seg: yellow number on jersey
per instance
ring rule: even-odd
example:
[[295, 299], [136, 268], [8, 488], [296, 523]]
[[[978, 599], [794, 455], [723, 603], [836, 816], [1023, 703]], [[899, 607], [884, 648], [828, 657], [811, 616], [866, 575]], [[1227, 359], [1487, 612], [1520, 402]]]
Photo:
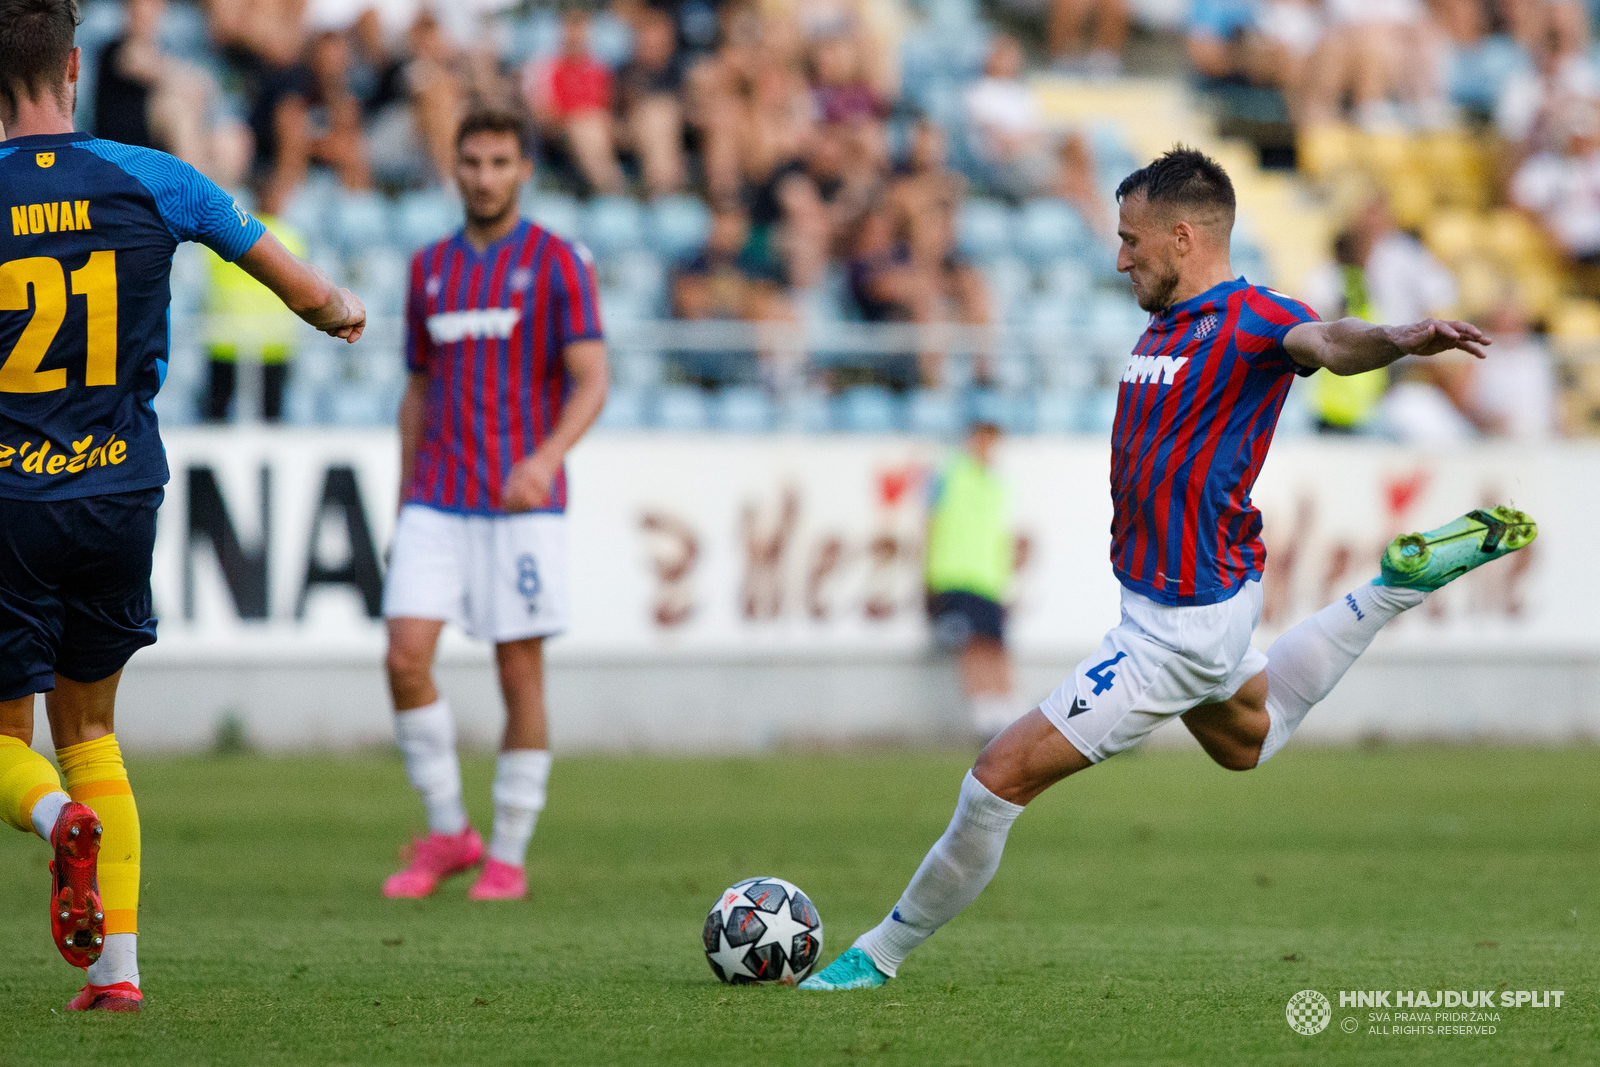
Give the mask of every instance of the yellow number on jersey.
[[[57, 260], [45, 257], [31, 257], [0, 264], [0, 311], [27, 311], [30, 306], [29, 291], [31, 287], [34, 313], [9, 356], [0, 365], [0, 392], [33, 393], [56, 391], [67, 387], [67, 369], [38, 370], [65, 318], [67, 299], [65, 270]], [[86, 386], [115, 385], [117, 366], [117, 283], [114, 251], [95, 251], [83, 268], [71, 272], [72, 294], [85, 296], [87, 305]]]

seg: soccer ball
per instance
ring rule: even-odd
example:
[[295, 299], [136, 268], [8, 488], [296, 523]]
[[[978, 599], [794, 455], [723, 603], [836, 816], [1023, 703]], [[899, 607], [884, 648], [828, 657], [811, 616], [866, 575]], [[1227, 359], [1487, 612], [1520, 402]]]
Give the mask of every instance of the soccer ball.
[[795, 984], [810, 972], [820, 956], [823, 939], [822, 919], [810, 899], [795, 885], [772, 876], [743, 879], [722, 893], [708, 914], [704, 929], [704, 948], [710, 967], [721, 981], [731, 984], [772, 983]]

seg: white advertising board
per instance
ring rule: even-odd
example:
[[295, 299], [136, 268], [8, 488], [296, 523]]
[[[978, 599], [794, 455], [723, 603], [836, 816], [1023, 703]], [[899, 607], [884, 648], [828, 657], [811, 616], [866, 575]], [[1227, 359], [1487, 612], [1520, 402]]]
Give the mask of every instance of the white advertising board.
[[[574, 626], [551, 650], [557, 660], [833, 659], [909, 653], [927, 646], [920, 579], [925, 480], [944, 452], [937, 443], [908, 438], [613, 434], [590, 437], [572, 456], [570, 528]], [[140, 658], [167, 664], [217, 662], [377, 662], [383, 643], [377, 612], [381, 565], [396, 510], [397, 445], [391, 432], [264, 430], [180, 430], [165, 435], [173, 476], [162, 513], [154, 577], [161, 641]], [[1600, 450], [1590, 446], [1489, 447], [1431, 454], [1368, 443], [1297, 439], [1277, 444], [1256, 487], [1269, 553], [1263, 641], [1374, 574], [1382, 545], [1396, 533], [1435, 526], [1474, 506], [1511, 501], [1540, 520], [1541, 537], [1531, 550], [1482, 569], [1435, 597], [1380, 638], [1391, 647], [1450, 656], [1486, 649], [1584, 653], [1600, 650], [1600, 574], [1582, 558], [1600, 524]], [[999, 462], [1013, 489], [1021, 560], [1011, 626], [1018, 651], [1049, 656], [1086, 652], [1117, 619], [1118, 587], [1108, 565], [1108, 447], [1103, 441], [1040, 437], [1008, 441]], [[445, 655], [473, 660], [482, 654], [456, 638]]]

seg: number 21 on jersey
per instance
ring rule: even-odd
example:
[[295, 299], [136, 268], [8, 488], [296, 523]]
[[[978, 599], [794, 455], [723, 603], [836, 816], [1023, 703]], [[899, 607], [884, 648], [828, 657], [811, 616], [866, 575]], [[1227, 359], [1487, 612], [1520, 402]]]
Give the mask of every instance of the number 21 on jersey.
[[[33, 315], [9, 355], [0, 364], [0, 393], [41, 393], [66, 389], [68, 377], [66, 368], [38, 370], [65, 319], [68, 298], [66, 270], [58, 260], [46, 257], [29, 257], [0, 264], [0, 311], [26, 311], [30, 308], [29, 289], [32, 293]], [[87, 298], [87, 347], [84, 383], [88, 386], [115, 385], [117, 376], [117, 287], [115, 251], [93, 251], [86, 265], [70, 272], [71, 294]]]

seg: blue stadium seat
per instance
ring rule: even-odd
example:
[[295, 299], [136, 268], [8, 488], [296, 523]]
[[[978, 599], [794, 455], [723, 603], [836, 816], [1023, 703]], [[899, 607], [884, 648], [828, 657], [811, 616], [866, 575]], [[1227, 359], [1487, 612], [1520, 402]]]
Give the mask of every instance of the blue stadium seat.
[[280, 218], [308, 240], [315, 240], [326, 234], [337, 195], [337, 188], [329, 183], [314, 179], [304, 183], [293, 192], [283, 207]]
[[1016, 256], [998, 256], [982, 265], [982, 270], [990, 295], [996, 320], [1002, 322], [1019, 322], [1030, 308], [1033, 285], [1032, 271]]
[[633, 293], [624, 289], [609, 287], [602, 285], [600, 291], [600, 307], [602, 323], [609, 327], [614, 327], [630, 325], [653, 318], [651, 309]]
[[605, 405], [595, 424], [597, 428], [605, 430], [633, 430], [641, 428], [645, 424], [646, 404], [646, 392], [637, 386], [613, 383], [609, 388]]
[[314, 343], [304, 346], [294, 359], [292, 376], [294, 381], [319, 389], [333, 386], [342, 376], [342, 355], [327, 341], [320, 339]]
[[643, 230], [639, 205], [631, 198], [619, 196], [603, 196], [594, 198], [581, 213], [578, 237], [598, 256], [606, 256], [622, 250], [642, 245]]
[[1015, 246], [1027, 260], [1041, 266], [1064, 257], [1076, 255], [1090, 240], [1087, 229], [1075, 208], [1062, 199], [1042, 198], [1030, 201], [1017, 211], [1013, 218]]
[[536, 7], [529, 13], [510, 21], [505, 60], [514, 66], [519, 66], [531, 60], [548, 58], [559, 50], [561, 29], [559, 13], [552, 7]]
[[388, 244], [394, 229], [384, 202], [376, 193], [345, 193], [332, 205], [332, 231], [335, 242], [347, 252], [358, 253], [376, 245]]
[[192, 61], [202, 58], [211, 50], [210, 37], [204, 14], [198, 5], [178, 4], [168, 4], [163, 13], [158, 33], [163, 52]]
[[705, 430], [709, 422], [708, 406], [705, 394], [697, 388], [686, 386], [664, 386], [656, 391], [653, 423], [659, 429], [678, 432], [696, 432]]
[[961, 204], [957, 219], [957, 240], [960, 251], [966, 256], [979, 260], [986, 260], [1010, 251], [1012, 244], [1010, 221], [1006, 208], [998, 202], [978, 199], [967, 199]]
[[1084, 301], [1093, 287], [1094, 273], [1084, 259], [1073, 257], [1058, 259], [1046, 264], [1041, 272], [1042, 290], [1048, 298], [1064, 301]]
[[694, 254], [704, 245], [710, 230], [710, 216], [706, 206], [699, 198], [690, 196], [673, 196], [660, 199], [648, 211], [645, 221], [646, 240], [650, 248], [669, 261], [676, 261]]
[[1148, 314], [1140, 309], [1130, 295], [1104, 293], [1096, 296], [1089, 305], [1086, 332], [1088, 339], [1097, 346], [1130, 350], [1148, 322]]
[[541, 193], [531, 194], [524, 192], [521, 204], [522, 213], [547, 230], [569, 240], [577, 239], [580, 227], [580, 210], [575, 198], [559, 193]]
[[714, 424], [720, 430], [744, 433], [760, 433], [769, 431], [775, 422], [776, 410], [771, 400], [762, 388], [751, 386], [732, 386], [722, 390], [713, 403]]
[[409, 279], [409, 257], [400, 250], [381, 246], [368, 249], [356, 258], [353, 285], [370, 311], [395, 316], [403, 311]]
[[823, 391], [816, 389], [804, 389], [793, 392], [786, 398], [780, 418], [781, 428], [787, 431], [805, 433], [823, 433], [832, 429], [832, 413], [829, 399]]
[[617, 68], [629, 58], [633, 49], [632, 31], [627, 22], [608, 11], [602, 11], [592, 17], [589, 28], [589, 43], [591, 54], [604, 65], [613, 69]]
[[371, 426], [388, 425], [393, 422], [396, 412], [389, 402], [390, 394], [388, 390], [377, 386], [354, 383], [348, 383], [325, 394], [330, 421], [337, 425], [352, 426]]
[[914, 433], [933, 436], [948, 436], [959, 432], [963, 426], [960, 398], [954, 392], [947, 390], [918, 389], [911, 394], [907, 403], [907, 428]]
[[1032, 427], [1032, 404], [1020, 403], [1015, 395], [985, 389], [972, 392], [969, 399], [971, 420], [993, 423], [1006, 432], [1022, 432]]
[[1118, 391], [1115, 385], [1095, 389], [1089, 392], [1083, 397], [1078, 418], [1078, 427], [1079, 432], [1103, 436], [1110, 433], [1114, 421]]
[[1066, 390], [1051, 390], [1036, 394], [1033, 398], [1033, 420], [1035, 432], [1041, 433], [1063, 434], [1077, 432], [1079, 428], [1079, 417], [1082, 406], [1081, 394], [1076, 391]]
[[667, 276], [665, 266], [654, 253], [641, 249], [632, 249], [611, 256], [602, 265], [602, 278], [609, 278], [611, 285], [628, 296], [650, 317], [663, 315], [667, 312], [666, 295]]
[[461, 227], [463, 216], [460, 201], [454, 193], [443, 188], [405, 194], [399, 201], [397, 215], [397, 238], [402, 248], [415, 249], [434, 243]]
[[838, 399], [836, 423], [839, 429], [851, 432], [872, 433], [890, 433], [900, 429], [900, 414], [894, 395], [882, 386], [856, 386], [846, 389]]
[[[299, 426], [314, 425], [320, 421], [320, 411], [322, 404], [322, 395], [316, 386], [298, 379], [299, 367], [297, 362], [294, 374], [286, 385], [283, 403], [283, 417], [286, 424]], [[163, 417], [162, 421], [165, 426], [168, 422]]]

